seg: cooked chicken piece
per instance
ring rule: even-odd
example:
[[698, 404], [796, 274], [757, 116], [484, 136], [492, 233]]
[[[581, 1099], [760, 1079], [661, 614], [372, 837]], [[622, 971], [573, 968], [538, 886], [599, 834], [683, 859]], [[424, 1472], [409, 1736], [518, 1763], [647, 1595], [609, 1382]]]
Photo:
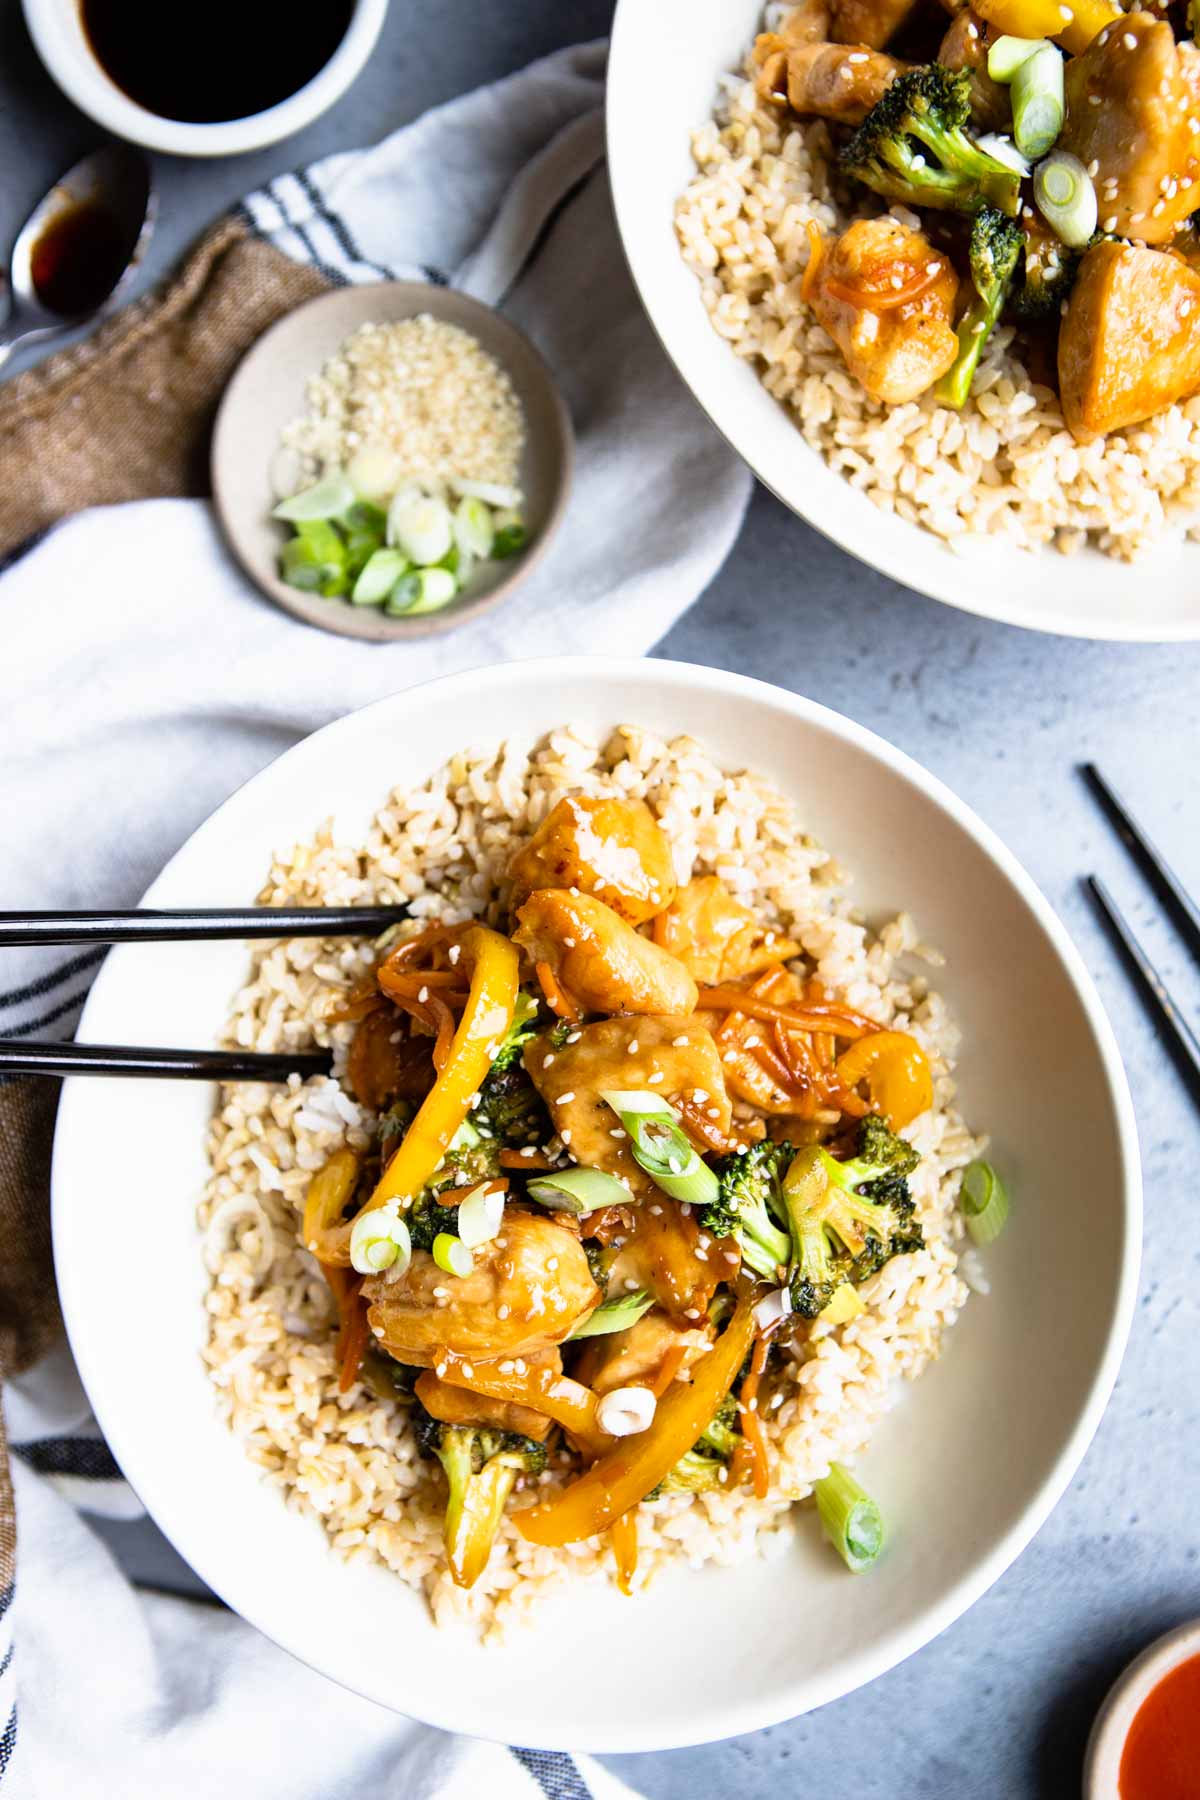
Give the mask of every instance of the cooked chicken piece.
[[1171, 25], [1145, 12], [1136, 12], [1103, 29], [1084, 53], [1067, 61], [1065, 76], [1067, 119], [1058, 147], [1073, 152], [1093, 173], [1102, 230], [1153, 244], [1165, 243], [1200, 201], [1200, 125], [1200, 52], [1191, 44], [1176, 44]]
[[886, 45], [913, 12], [920, 0], [833, 0], [833, 17], [829, 37], [835, 42], [878, 50]]
[[637, 932], [604, 903], [580, 892], [549, 888], [536, 890], [518, 910], [513, 941], [527, 952], [535, 966], [546, 963], [559, 989], [585, 1012], [659, 1014], [692, 1012], [698, 999], [696, 985], [680, 961]]
[[642, 800], [601, 799], [574, 795], [558, 802], [526, 845], [513, 856], [508, 871], [515, 888], [515, 900], [541, 888], [578, 889], [603, 900], [618, 915], [635, 926], [654, 916], [671, 901], [677, 884], [669, 842], [646, 804]]
[[751, 911], [736, 901], [717, 876], [696, 878], [678, 891], [671, 905], [656, 924], [655, 941], [678, 958], [699, 984], [716, 985], [758, 971], [773, 962], [785, 961], [800, 954], [800, 946], [763, 926]]
[[947, 256], [934, 250], [923, 235], [885, 216], [856, 220], [825, 254], [818, 267], [811, 298], [818, 319], [842, 353], [848, 369], [871, 396], [890, 405], [917, 398], [951, 367], [959, 348], [953, 322], [959, 280]]
[[683, 1328], [662, 1311], [654, 1307], [633, 1325], [621, 1331], [584, 1340], [582, 1350], [573, 1368], [574, 1376], [601, 1395], [631, 1383], [654, 1383], [668, 1355], [678, 1356], [676, 1378], [688, 1379], [691, 1366], [711, 1347], [713, 1332], [707, 1321], [701, 1326]]
[[406, 1271], [397, 1277], [392, 1270], [364, 1280], [370, 1329], [387, 1351], [406, 1364], [434, 1367], [445, 1350], [482, 1361], [540, 1352], [562, 1342], [602, 1299], [578, 1238], [544, 1215], [509, 1208], [505, 1213], [500, 1236], [476, 1250], [474, 1270], [464, 1278], [446, 1274], [426, 1251], [416, 1251]]
[[758, 68], [756, 87], [762, 98], [789, 105], [799, 115], [816, 115], [847, 124], [861, 123], [906, 64], [866, 47], [818, 42], [797, 42], [789, 45], [780, 35], [767, 33], [756, 39], [754, 55]]
[[[737, 1273], [738, 1261], [736, 1246], [703, 1232], [692, 1212], [660, 1193], [642, 1204], [607, 1208], [599, 1223], [589, 1220], [589, 1228], [616, 1253], [609, 1269], [608, 1292], [611, 1296], [644, 1288], [673, 1319], [691, 1324], [702, 1321], [718, 1284]], [[735, 1261], [727, 1262], [723, 1253], [728, 1248]]]
[[972, 121], [980, 129], [986, 131], [1010, 130], [1012, 123], [1010, 89], [992, 80], [987, 70], [987, 52], [993, 33], [985, 21], [968, 6], [956, 14], [942, 41], [936, 60], [953, 71], [965, 69], [970, 72], [970, 95]]
[[1077, 439], [1085, 441], [1143, 420], [1200, 389], [1200, 277], [1181, 260], [1161, 251], [1104, 241], [1085, 253], [1059, 336], [1058, 369], [1064, 420]]
[[532, 1040], [525, 1050], [525, 1066], [548, 1106], [555, 1126], [577, 1162], [603, 1170], [625, 1181], [637, 1197], [656, 1197], [660, 1191], [634, 1160], [616, 1117], [601, 1096], [605, 1090], [648, 1090], [661, 1093], [669, 1102], [681, 1103], [721, 1134], [728, 1130], [731, 1111], [718, 1054], [711, 1033], [686, 1016], [609, 1019], [581, 1027], [574, 1041], [554, 1050], [548, 1033]]
[[[801, 4], [793, 7], [781, 22], [777, 32], [761, 34], [756, 41], [754, 54], [757, 61], [774, 49], [787, 50], [803, 43], [826, 42], [830, 40], [833, 11], [833, 0], [801, 0]], [[770, 46], [760, 54], [759, 45]]]
[[[448, 1425], [475, 1425], [520, 1434], [540, 1442], [545, 1440], [551, 1427], [551, 1420], [528, 1406], [475, 1393], [444, 1381], [431, 1368], [425, 1370], [414, 1384], [417, 1398], [431, 1416]], [[531, 1367], [547, 1366], [561, 1374], [561, 1354], [555, 1349], [526, 1359]]]

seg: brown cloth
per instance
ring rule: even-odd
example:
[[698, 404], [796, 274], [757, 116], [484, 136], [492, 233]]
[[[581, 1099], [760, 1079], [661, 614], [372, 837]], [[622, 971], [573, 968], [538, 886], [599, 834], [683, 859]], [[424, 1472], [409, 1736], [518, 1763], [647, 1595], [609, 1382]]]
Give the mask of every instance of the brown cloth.
[[[94, 505], [155, 497], [200, 495], [208, 492], [207, 442], [220, 393], [242, 354], [278, 317], [329, 286], [321, 276], [255, 237], [243, 220], [231, 216], [214, 227], [194, 249], [173, 281], [118, 313], [88, 339], [0, 386], [0, 559], [66, 514]], [[0, 1382], [30, 1367], [62, 1330], [50, 1256], [49, 1161], [58, 1087], [55, 1081], [19, 1078], [0, 1085]], [[15, 1569], [15, 1514], [3, 1417], [0, 1411], [0, 1611], [11, 1590]]]
[[294, 263], [235, 216], [222, 220], [199, 242], [172, 283], [116, 314], [92, 336], [0, 386], [0, 559], [60, 518], [89, 506], [148, 498], [208, 494], [208, 442], [217, 402], [240, 357], [277, 318], [329, 286], [311, 267]]

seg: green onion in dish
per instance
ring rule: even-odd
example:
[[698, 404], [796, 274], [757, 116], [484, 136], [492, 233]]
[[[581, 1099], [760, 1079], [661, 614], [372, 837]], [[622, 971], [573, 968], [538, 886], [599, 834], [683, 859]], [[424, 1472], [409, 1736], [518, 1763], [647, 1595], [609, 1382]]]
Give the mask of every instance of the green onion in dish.
[[664, 1099], [650, 1091], [607, 1090], [601, 1096], [617, 1115], [630, 1140], [630, 1148], [636, 1161], [664, 1192], [681, 1202], [705, 1207], [715, 1202], [721, 1189], [717, 1176], [709, 1169], [682, 1130], [675, 1112]]
[[476, 559], [485, 559], [491, 555], [496, 532], [493, 514], [484, 502], [476, 497], [465, 495], [460, 499], [453, 516], [453, 531], [459, 550]]
[[1053, 44], [1040, 45], [1018, 68], [1012, 80], [1012, 102], [1015, 142], [1022, 154], [1035, 161], [1044, 156], [1053, 146], [1062, 128], [1065, 116], [1064, 77], [1064, 58]]
[[470, 1249], [460, 1238], [449, 1232], [439, 1232], [432, 1242], [432, 1255], [436, 1265], [446, 1273], [462, 1278], [472, 1273], [474, 1266], [474, 1260]]
[[453, 547], [453, 534], [451, 514], [444, 501], [427, 495], [413, 494], [391, 509], [388, 518], [389, 540], [403, 552], [412, 563], [426, 568], [439, 563]]
[[1027, 39], [1009, 35], [1005, 35], [996, 39], [987, 50], [987, 73], [993, 81], [1005, 85], [1012, 82], [1019, 68], [1034, 54], [1042, 48], [1051, 47], [1048, 39]]
[[502, 1226], [505, 1207], [505, 1196], [503, 1187], [497, 1184], [486, 1184], [468, 1193], [460, 1202], [458, 1208], [458, 1231], [461, 1243], [471, 1250], [492, 1241], [498, 1236]]
[[878, 1558], [884, 1543], [883, 1519], [878, 1505], [853, 1478], [842, 1464], [831, 1463], [829, 1476], [815, 1482], [814, 1489], [818, 1511], [825, 1534], [851, 1571], [857, 1573], [869, 1569]]
[[409, 565], [403, 553], [396, 549], [383, 547], [375, 549], [362, 568], [353, 587], [351, 597], [354, 605], [381, 605], [389, 596], [402, 576], [408, 572]]
[[961, 1189], [961, 1207], [968, 1231], [976, 1245], [984, 1247], [994, 1242], [1003, 1230], [1009, 1216], [1010, 1206], [1007, 1190], [993, 1166], [985, 1160], [979, 1159], [969, 1165], [964, 1174]]
[[353, 1227], [350, 1240], [350, 1255], [352, 1268], [366, 1276], [394, 1267], [402, 1275], [411, 1261], [412, 1248], [409, 1230], [394, 1206], [385, 1205], [360, 1214]]
[[408, 616], [440, 610], [454, 598], [458, 590], [454, 575], [444, 568], [427, 567], [415, 570], [401, 577], [384, 605], [385, 612], [393, 616]]
[[596, 1169], [577, 1166], [563, 1170], [539, 1175], [528, 1183], [527, 1191], [530, 1197], [548, 1209], [568, 1212], [578, 1216], [610, 1205], [628, 1203], [631, 1197], [628, 1188], [614, 1176]]
[[339, 597], [349, 591], [349, 577], [345, 544], [334, 527], [323, 520], [300, 524], [295, 535], [285, 546], [281, 554], [281, 572], [289, 584], [303, 591], [318, 593], [329, 598]]
[[281, 502], [275, 507], [272, 516], [279, 520], [292, 523], [335, 519], [345, 513], [356, 501], [358, 497], [353, 486], [343, 470], [335, 469], [326, 473], [317, 483]]
[[570, 1340], [613, 1333], [626, 1329], [636, 1323], [654, 1304], [653, 1297], [640, 1288], [602, 1302], [589, 1317], [570, 1334]]
[[1062, 243], [1075, 250], [1087, 244], [1096, 230], [1098, 219], [1098, 203], [1095, 188], [1086, 168], [1078, 157], [1064, 150], [1054, 150], [1038, 167], [1034, 176], [1034, 196], [1037, 207]]
[[495, 532], [491, 554], [495, 559], [506, 559], [520, 552], [527, 543], [527, 532], [519, 513], [512, 510], [497, 511], [492, 518]]

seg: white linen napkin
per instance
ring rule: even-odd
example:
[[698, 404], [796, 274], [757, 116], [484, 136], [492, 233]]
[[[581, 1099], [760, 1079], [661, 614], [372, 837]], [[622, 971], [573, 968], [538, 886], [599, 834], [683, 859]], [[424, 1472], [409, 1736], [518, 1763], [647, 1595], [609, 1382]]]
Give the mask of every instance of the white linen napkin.
[[[318, 632], [279, 613], [246, 582], [227, 556], [205, 503], [157, 500], [86, 513], [60, 526], [0, 577], [0, 759], [6, 776], [0, 838], [4, 906], [83, 908], [134, 904], [163, 863], [221, 799], [299, 738], [346, 711], [438, 673], [559, 651], [645, 653], [712, 578], [736, 536], [751, 484], [671, 370], [638, 306], [617, 242], [602, 159], [602, 45], [557, 54], [515, 76], [430, 113], [372, 150], [335, 156], [247, 198], [247, 217], [289, 254], [348, 281], [414, 274], [459, 285], [506, 310], [540, 347], [563, 384], [579, 436], [574, 495], [554, 547], [515, 598], [445, 638], [376, 647]], [[302, 1668], [236, 1618], [201, 1604], [137, 1595], [64, 1498], [129, 1517], [138, 1510], [93, 1425], [66, 1350], [49, 1357], [5, 1395], [10, 1438], [18, 1448], [18, 1594], [0, 1595], [0, 1770], [23, 1796], [209, 1796], [219, 1784], [261, 1800], [335, 1800], [374, 1793], [404, 1800], [612, 1795], [617, 1784], [586, 1760], [472, 1744], [396, 1718]], [[3, 960], [0, 1036], [69, 1036], [100, 957], [95, 953], [10, 951]]]

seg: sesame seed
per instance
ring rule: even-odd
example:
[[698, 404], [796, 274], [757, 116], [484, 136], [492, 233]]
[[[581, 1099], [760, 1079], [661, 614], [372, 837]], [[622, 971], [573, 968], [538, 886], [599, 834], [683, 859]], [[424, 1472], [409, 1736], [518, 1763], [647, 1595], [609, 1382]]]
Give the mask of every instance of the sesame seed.
[[573, 1089], [559, 1095], [557, 1098], [557, 1104], [567, 1104], [575, 1100], [576, 1096]]
[[627, 1047], [627, 1054], [633, 1055], [638, 1053], [639, 1047], [639, 1041], [636, 1039], [630, 1041]]
[[561, 1142], [566, 1146], [570, 1145], [572, 1132], [567, 1128], [560, 1131]]
[[662, 1072], [656, 1071], [647, 1078], [650, 1085], [662, 1083], [665, 1078]]
[[497, 1316], [501, 1319], [507, 1319], [510, 1315], [510, 1306], [506, 1303], [501, 1303], [497, 1308]]
[[566, 947], [573, 949], [576, 945], [576, 940], [572, 937], [564, 937], [563, 942]]
[[576, 1030], [568, 1034], [565, 1041], [569, 1044], [574, 1043], [579, 1041], [582, 1035], [580, 1031]]
[[609, 1134], [613, 1139], [620, 1140], [624, 1139], [627, 1134], [622, 1128], [612, 1128]]
[[447, 1363], [443, 1361], [436, 1365], [436, 1373], [440, 1380], [445, 1377], [447, 1370]]
[[1133, 50], [1137, 48], [1138, 40], [1135, 34], [1131, 32], [1126, 32], [1123, 36], [1122, 40], [1124, 47], [1128, 50]]
[[680, 1048], [687, 1047], [689, 1040], [686, 1033], [679, 1036], [673, 1040], [673, 1047]]
[[418, 999], [420, 1003], [426, 1002], [429, 997], [429, 990], [427, 985], [423, 985], [420, 989], [418, 995]]
[[543, 1059], [542, 1065], [543, 1069], [549, 1068], [555, 1062], [555, 1057], [553, 1053], [548, 1053]]
[[1087, 166], [1087, 172], [1090, 178], [1095, 179], [1099, 173], [1099, 163], [1098, 159], [1093, 158]]
[[[1103, 230], [1107, 232], [1111, 232], [1115, 230], [1117, 222], [1116, 215], [1109, 215], [1103, 222]], [[1159, 213], [1163, 208], [1162, 202], [1158, 202], [1154, 210]]]

